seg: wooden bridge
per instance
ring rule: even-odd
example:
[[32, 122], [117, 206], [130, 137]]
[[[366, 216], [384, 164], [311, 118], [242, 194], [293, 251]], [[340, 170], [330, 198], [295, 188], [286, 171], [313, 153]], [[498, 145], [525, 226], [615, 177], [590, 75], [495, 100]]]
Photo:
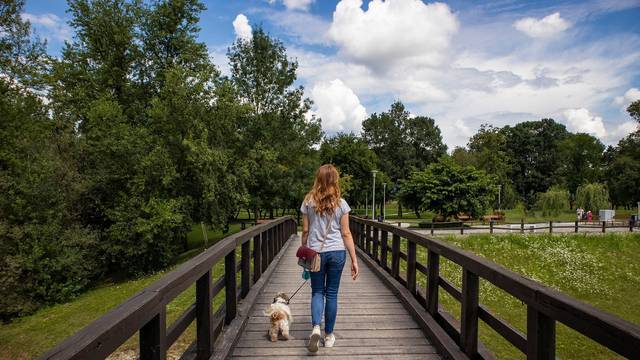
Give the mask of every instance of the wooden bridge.
[[[321, 348], [316, 357], [346, 358], [435, 359], [491, 359], [495, 356], [478, 340], [478, 325], [481, 320], [530, 359], [555, 359], [556, 324], [560, 322], [625, 357], [640, 360], [640, 327], [590, 306], [449, 244], [405, 229], [352, 216], [350, 226], [356, 242], [362, 275], [356, 282], [352, 282], [346, 271], [340, 288], [336, 348]], [[44, 359], [105, 359], [128, 339], [139, 333], [139, 359], [165, 359], [167, 350], [192, 322], [196, 322], [196, 340], [182, 355], [182, 359], [216, 359], [248, 357], [261, 358], [295, 358], [307, 356], [305, 342], [311, 327], [309, 312], [310, 290], [306, 288], [294, 299], [291, 306], [294, 318], [292, 340], [270, 343], [266, 335], [268, 324], [261, 312], [277, 292], [294, 290], [302, 281], [293, 255], [298, 245], [297, 225], [293, 217], [284, 217], [243, 230], [224, 239], [149, 286], [40, 357]], [[527, 305], [526, 335], [496, 316], [479, 302], [479, 279], [489, 282]], [[195, 303], [168, 327], [166, 321], [166, 306], [195, 282], [196, 288]], [[462, 267], [462, 285], [460, 289], [439, 273], [441, 256]], [[461, 318], [459, 322], [438, 304], [440, 290], [450, 294], [461, 306]], [[223, 260], [225, 271], [222, 277], [212, 280], [213, 266]], [[214, 309], [213, 298], [224, 290], [224, 303]], [[426, 265], [417, 261], [419, 249], [427, 254]], [[426, 288], [419, 286], [418, 276], [426, 277]]]

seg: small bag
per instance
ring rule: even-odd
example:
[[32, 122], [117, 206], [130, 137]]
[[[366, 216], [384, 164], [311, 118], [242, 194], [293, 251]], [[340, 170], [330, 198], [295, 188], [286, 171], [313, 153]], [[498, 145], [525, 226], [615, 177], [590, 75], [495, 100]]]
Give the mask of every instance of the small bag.
[[321, 258], [320, 253], [323, 249], [325, 245], [326, 238], [328, 234], [333, 218], [329, 218], [327, 222], [327, 227], [326, 227], [324, 236], [321, 242], [322, 244], [319, 253], [308, 247], [303, 245], [299, 247], [296, 253], [296, 257], [298, 257], [298, 265], [312, 272], [316, 272], [320, 271], [321, 263]]

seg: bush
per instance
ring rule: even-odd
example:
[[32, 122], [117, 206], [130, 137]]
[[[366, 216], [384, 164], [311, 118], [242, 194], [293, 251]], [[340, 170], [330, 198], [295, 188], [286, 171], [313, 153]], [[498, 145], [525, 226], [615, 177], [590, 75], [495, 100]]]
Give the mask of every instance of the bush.
[[13, 317], [29, 314], [43, 305], [67, 301], [80, 293], [102, 270], [100, 258], [95, 234], [86, 229], [78, 227], [63, 228], [54, 224], [40, 225], [28, 225], [20, 227], [10, 227], [6, 225], [0, 226], [0, 237], [7, 247], [3, 247], [3, 254], [0, 258], [0, 294], [0, 320], [7, 321]]
[[545, 192], [538, 195], [538, 207], [542, 210], [543, 216], [555, 216], [559, 215], [562, 210], [569, 209], [569, 195], [568, 191], [559, 187], [554, 186]]
[[597, 214], [599, 210], [609, 208], [610, 203], [609, 200], [609, 195], [608, 191], [604, 185], [599, 183], [584, 184], [576, 189], [576, 206], [582, 207], [586, 211], [591, 210], [592, 212]]

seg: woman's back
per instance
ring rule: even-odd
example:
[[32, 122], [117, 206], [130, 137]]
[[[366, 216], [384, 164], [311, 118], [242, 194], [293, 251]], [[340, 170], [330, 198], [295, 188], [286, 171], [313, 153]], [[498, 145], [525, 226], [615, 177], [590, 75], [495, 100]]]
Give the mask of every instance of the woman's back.
[[[341, 250], [345, 250], [341, 229], [340, 220], [342, 216], [349, 213], [351, 209], [345, 200], [341, 198], [338, 206], [331, 215], [327, 212], [321, 215], [316, 212], [313, 202], [303, 202], [300, 211], [309, 217], [309, 247], [317, 251], [323, 252]], [[325, 243], [321, 251], [323, 238]]]

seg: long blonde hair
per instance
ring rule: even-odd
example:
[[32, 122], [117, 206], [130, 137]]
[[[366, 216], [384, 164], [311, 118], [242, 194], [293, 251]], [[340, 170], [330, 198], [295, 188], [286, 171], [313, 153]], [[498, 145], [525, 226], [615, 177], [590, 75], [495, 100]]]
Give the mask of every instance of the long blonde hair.
[[340, 204], [341, 194], [339, 183], [339, 174], [336, 168], [330, 164], [324, 164], [316, 172], [314, 183], [311, 189], [305, 197], [305, 202], [308, 204], [313, 203], [316, 213], [322, 215], [326, 213], [333, 214], [336, 208], [338, 208]]

